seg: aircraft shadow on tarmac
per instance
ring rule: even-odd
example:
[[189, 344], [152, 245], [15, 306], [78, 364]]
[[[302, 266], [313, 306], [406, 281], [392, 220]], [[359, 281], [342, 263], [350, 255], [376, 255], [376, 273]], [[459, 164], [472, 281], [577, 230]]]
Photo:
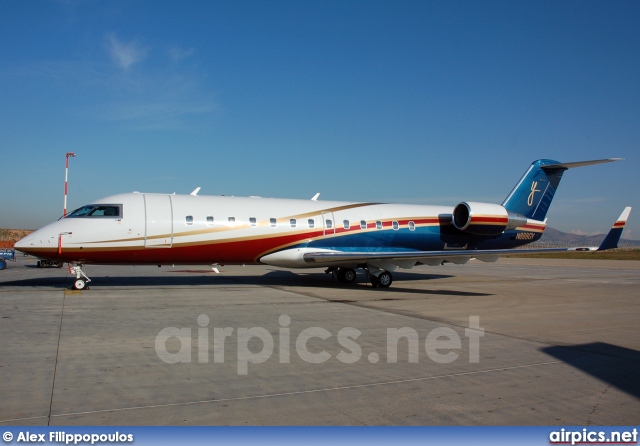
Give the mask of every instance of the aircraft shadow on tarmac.
[[[446, 275], [411, 273], [394, 273], [394, 282], [390, 288], [384, 289], [378, 289], [371, 287], [364, 275], [359, 273], [356, 284], [346, 284], [340, 283], [329, 275], [316, 272], [308, 273], [304, 272], [296, 273], [284, 270], [275, 270], [262, 275], [248, 275], [216, 274], [209, 270], [194, 270], [177, 269], [165, 271], [167, 274], [140, 276], [103, 276], [91, 275], [92, 281], [89, 285], [95, 289], [103, 288], [132, 287], [169, 287], [250, 285], [265, 286], [289, 286], [303, 289], [320, 288], [337, 288], [356, 291], [370, 291], [388, 294], [390, 301], [393, 293], [405, 293], [429, 295], [443, 295], [473, 297], [491, 296], [493, 294], [443, 289], [421, 289], [402, 287], [403, 282], [436, 280], [451, 278], [455, 276]], [[60, 289], [69, 288], [72, 282], [72, 276], [66, 277], [43, 277], [0, 282], [0, 287], [51, 287]]]
[[640, 399], [640, 355], [639, 351], [601, 342], [592, 343], [570, 346], [554, 346], [542, 348], [541, 351], [608, 384], [636, 398]]

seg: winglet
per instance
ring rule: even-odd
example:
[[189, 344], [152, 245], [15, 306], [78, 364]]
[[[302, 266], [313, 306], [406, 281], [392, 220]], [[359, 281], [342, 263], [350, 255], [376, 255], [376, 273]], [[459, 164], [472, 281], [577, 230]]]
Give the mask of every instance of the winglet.
[[320, 193], [316, 193], [312, 198], [311, 200], [313, 201], [317, 201], [317, 200], [320, 195]]
[[198, 187], [195, 189], [189, 194], [192, 196], [197, 196], [197, 195], [199, 192], [201, 188], [202, 187]]
[[609, 232], [601, 244], [598, 248], [598, 251], [617, 248], [621, 235], [631, 211], [632, 207], [626, 207], [620, 216], [614, 224]]

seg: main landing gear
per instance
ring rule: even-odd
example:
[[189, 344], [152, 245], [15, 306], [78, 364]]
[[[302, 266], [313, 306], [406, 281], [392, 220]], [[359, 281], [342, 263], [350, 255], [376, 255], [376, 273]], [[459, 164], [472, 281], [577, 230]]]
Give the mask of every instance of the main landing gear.
[[357, 277], [355, 269], [351, 268], [334, 267], [330, 267], [325, 270], [327, 274], [331, 273], [335, 273], [337, 278], [338, 282], [343, 283], [353, 283], [356, 281]]
[[357, 276], [355, 270], [351, 268], [339, 268], [337, 271], [337, 277], [339, 282], [344, 283], [354, 283], [356, 280]]
[[[357, 277], [355, 269], [351, 268], [335, 267], [331, 267], [324, 272], [329, 273], [336, 273], [337, 280], [341, 283], [353, 283], [356, 281]], [[392, 284], [393, 280], [391, 273], [387, 271], [383, 270], [377, 276], [368, 271], [367, 270], [371, 283], [374, 288], [387, 288]]]
[[79, 290], [88, 289], [87, 284], [92, 281], [86, 274], [83, 264], [69, 263], [69, 269], [70, 273], [76, 275], [76, 279], [74, 280], [72, 288], [75, 290]]
[[374, 288], [388, 288], [392, 284], [393, 280], [391, 273], [387, 271], [382, 271], [377, 277], [371, 273], [370, 280]]

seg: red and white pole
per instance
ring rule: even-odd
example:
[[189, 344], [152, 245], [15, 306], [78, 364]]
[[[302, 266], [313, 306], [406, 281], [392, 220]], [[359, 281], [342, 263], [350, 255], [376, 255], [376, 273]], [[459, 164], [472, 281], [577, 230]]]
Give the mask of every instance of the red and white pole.
[[64, 186], [64, 203], [63, 216], [66, 216], [67, 212], [67, 205], [68, 185], [68, 173], [69, 161], [69, 157], [75, 157], [76, 155], [75, 153], [71, 152], [67, 152], [66, 155], [65, 181]]

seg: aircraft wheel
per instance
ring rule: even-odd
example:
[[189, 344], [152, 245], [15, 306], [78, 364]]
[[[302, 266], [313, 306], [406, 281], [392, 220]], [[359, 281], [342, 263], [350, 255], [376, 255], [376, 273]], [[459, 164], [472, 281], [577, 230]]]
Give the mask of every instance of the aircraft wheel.
[[387, 288], [391, 285], [393, 280], [392, 277], [391, 273], [385, 271], [380, 274], [377, 278], [378, 284], [379, 287], [383, 288]]
[[370, 276], [370, 281], [373, 287], [376, 288], [380, 287], [379, 281], [377, 277], [373, 275]]
[[75, 290], [81, 290], [85, 289], [86, 285], [86, 283], [84, 279], [77, 279], [74, 281], [73, 288]]
[[346, 283], [352, 283], [356, 281], [357, 276], [355, 270], [351, 268], [340, 268], [337, 273], [338, 278], [339, 282]]
[[0, 259], [0, 270], [4, 270], [6, 268], [7, 264], [5, 260], [4, 259]]
[[38, 268], [42, 268], [42, 263], [39, 259], [37, 262], [37, 266]]

